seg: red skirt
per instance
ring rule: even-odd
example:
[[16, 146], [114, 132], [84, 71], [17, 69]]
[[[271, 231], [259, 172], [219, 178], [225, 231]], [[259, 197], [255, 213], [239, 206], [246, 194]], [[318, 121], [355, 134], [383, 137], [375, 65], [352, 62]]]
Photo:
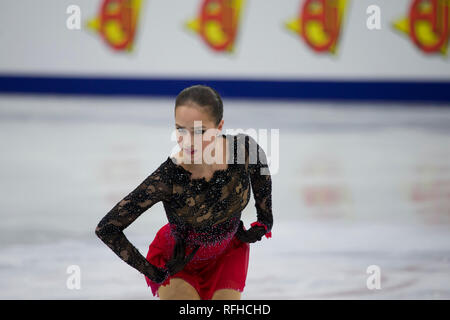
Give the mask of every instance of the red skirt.
[[[157, 284], [145, 276], [147, 284], [151, 289], [154, 296], [159, 296], [158, 290], [159, 286], [169, 284], [171, 278], [180, 278], [186, 281], [196, 289], [201, 299], [206, 300], [210, 300], [216, 290], [223, 289], [232, 289], [243, 292], [247, 275], [249, 258], [249, 244], [241, 241], [234, 236], [229, 240], [223, 241], [221, 244], [213, 246], [201, 246], [196, 253], [193, 259], [187, 264], [183, 270], [165, 280], [162, 284]], [[161, 228], [157, 233], [149, 248], [146, 258], [150, 263], [159, 267], [163, 267], [172, 254], [175, 241], [170, 231], [170, 224], [168, 223]], [[189, 245], [186, 249], [186, 256], [193, 250]]]

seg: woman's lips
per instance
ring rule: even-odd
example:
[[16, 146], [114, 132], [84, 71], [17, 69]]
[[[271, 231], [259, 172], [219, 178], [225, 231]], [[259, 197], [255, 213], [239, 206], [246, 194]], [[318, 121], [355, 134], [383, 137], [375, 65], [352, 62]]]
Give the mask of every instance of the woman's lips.
[[191, 154], [191, 155], [195, 153], [195, 150], [189, 149], [184, 149], [186, 153]]

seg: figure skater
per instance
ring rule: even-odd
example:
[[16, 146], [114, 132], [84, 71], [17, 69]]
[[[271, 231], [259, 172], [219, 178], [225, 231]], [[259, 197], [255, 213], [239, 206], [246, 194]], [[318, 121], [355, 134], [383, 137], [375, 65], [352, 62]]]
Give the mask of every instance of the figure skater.
[[[195, 85], [180, 92], [175, 101], [175, 122], [177, 133], [177, 141], [181, 149], [178, 153], [170, 156], [135, 189], [113, 207], [98, 224], [95, 230], [96, 235], [123, 260], [144, 275], [145, 279], [153, 294], [161, 299], [240, 300], [245, 284], [249, 260], [249, 244], [261, 240], [263, 236], [270, 237], [273, 223], [271, 195], [272, 183], [265, 152], [250, 135], [242, 133], [234, 135], [221, 133], [224, 122], [222, 100], [217, 91], [207, 86]], [[159, 201], [162, 201], [168, 221], [157, 233], [150, 245], [146, 259], [128, 240], [122, 231], [144, 212]], [[257, 219], [247, 230], [241, 220], [241, 213], [249, 201], [253, 189]], [[207, 150], [212, 150], [211, 154], [216, 162], [206, 162]], [[216, 132], [209, 139], [205, 139], [206, 133]], [[193, 126], [200, 121], [202, 127]]]

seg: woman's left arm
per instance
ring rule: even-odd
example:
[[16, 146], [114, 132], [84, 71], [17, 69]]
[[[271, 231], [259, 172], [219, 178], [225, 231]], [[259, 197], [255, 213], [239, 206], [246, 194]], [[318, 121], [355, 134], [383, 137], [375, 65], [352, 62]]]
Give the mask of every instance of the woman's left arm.
[[250, 135], [248, 139], [249, 142], [247, 146], [248, 154], [248, 168], [250, 179], [255, 201], [257, 220], [251, 224], [251, 227], [257, 226], [265, 228], [265, 235], [267, 238], [271, 237], [271, 230], [273, 225], [272, 204], [272, 181], [265, 151]]

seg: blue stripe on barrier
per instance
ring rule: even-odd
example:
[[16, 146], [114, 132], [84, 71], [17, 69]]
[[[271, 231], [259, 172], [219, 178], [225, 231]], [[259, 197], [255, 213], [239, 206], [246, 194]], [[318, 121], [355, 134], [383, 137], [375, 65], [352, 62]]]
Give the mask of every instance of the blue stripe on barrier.
[[230, 98], [259, 99], [283, 99], [326, 100], [337, 101], [341, 100], [370, 101], [441, 102], [450, 103], [450, 81], [409, 81], [403, 80], [393, 81], [341, 80], [266, 80], [244, 79], [218, 79], [196, 78], [186, 79], [166, 78], [126, 78], [88, 77], [33, 75], [34, 76], [0, 74], [0, 93], [45, 94], [92, 95], [112, 95], [174, 97], [184, 88], [196, 84], [204, 84], [214, 87], [223, 97]]

